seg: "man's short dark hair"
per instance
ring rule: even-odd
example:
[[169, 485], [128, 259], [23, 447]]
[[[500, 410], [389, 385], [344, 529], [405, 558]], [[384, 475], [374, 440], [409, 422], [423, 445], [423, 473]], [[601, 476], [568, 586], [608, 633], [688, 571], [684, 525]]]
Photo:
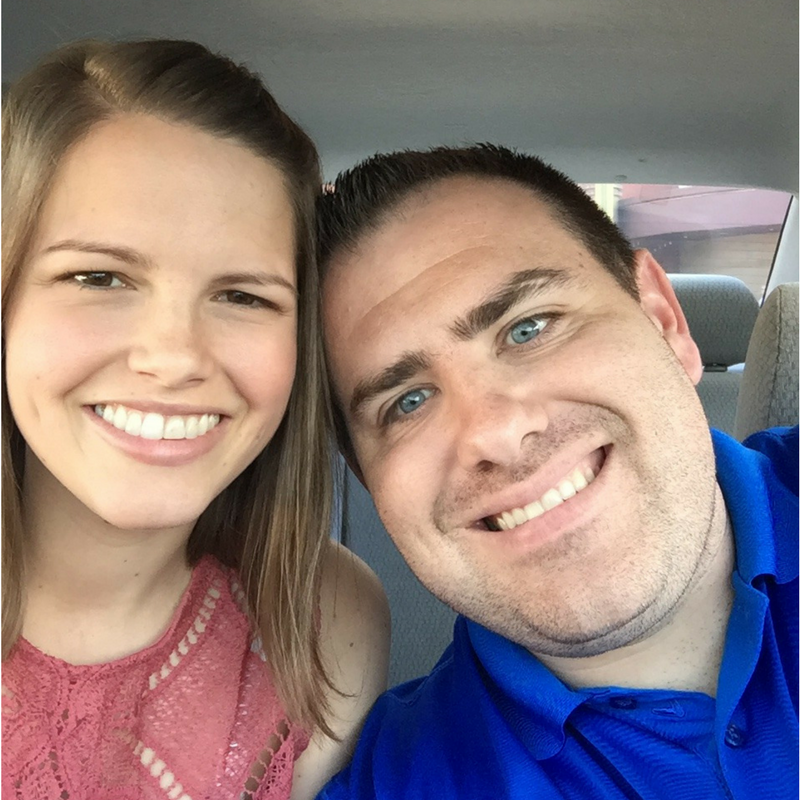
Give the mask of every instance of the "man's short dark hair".
[[584, 244], [597, 261], [610, 272], [625, 291], [638, 299], [635, 277], [634, 255], [630, 244], [612, 221], [575, 182], [537, 157], [492, 144], [479, 144], [461, 148], [439, 147], [424, 151], [409, 150], [372, 156], [339, 175], [330, 189], [321, 196], [318, 206], [320, 266], [324, 271], [331, 257], [341, 249], [355, 247], [363, 235], [376, 230], [392, 211], [414, 193], [447, 178], [463, 176], [492, 179], [504, 179], [530, 189], [534, 195], [546, 203], [560, 224]]

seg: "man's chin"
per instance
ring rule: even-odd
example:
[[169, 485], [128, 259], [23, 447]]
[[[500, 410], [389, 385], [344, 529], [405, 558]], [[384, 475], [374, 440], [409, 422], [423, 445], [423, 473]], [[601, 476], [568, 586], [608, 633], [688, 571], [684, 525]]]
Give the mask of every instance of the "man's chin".
[[484, 619], [475, 619], [482, 625], [517, 643], [535, 655], [556, 658], [589, 658], [632, 645], [649, 637], [665, 624], [663, 615], [659, 615], [651, 601], [627, 613], [620, 614], [612, 620], [606, 618], [584, 621], [580, 626], [566, 622], [559, 623], [555, 618], [547, 623], [536, 620], [525, 620], [517, 618], [512, 621], [499, 621], [483, 614]]

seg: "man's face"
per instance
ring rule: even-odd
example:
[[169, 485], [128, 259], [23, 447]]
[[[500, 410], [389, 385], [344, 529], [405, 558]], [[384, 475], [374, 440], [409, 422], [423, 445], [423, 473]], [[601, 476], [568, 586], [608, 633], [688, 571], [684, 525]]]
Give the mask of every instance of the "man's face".
[[538, 653], [584, 657], [628, 644], [658, 626], [678, 604], [703, 558], [717, 496], [710, 436], [694, 387], [701, 370], [698, 354], [664, 273], [646, 252], [637, 253], [640, 302], [631, 297], [529, 190], [509, 182], [451, 178], [415, 195], [351, 250], [335, 253], [324, 286], [324, 314], [335, 389], [352, 437], [358, 466], [387, 530], [420, 580], [446, 604]]

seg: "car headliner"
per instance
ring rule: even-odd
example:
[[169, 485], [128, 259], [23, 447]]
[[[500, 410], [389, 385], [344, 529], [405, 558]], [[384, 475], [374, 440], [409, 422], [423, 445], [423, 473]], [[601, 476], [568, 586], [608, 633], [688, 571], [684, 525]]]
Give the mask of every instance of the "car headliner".
[[540, 154], [581, 181], [765, 186], [798, 192], [798, 4], [782, 0], [732, 3], [728, 0], [414, 0], [143, 0], [132, 2], [31, 0], [3, 5], [3, 78], [8, 83], [56, 45], [81, 37], [122, 38], [163, 36], [196, 39], [241, 61], [261, 73], [281, 103], [305, 126], [320, 147], [327, 177], [376, 150], [478, 141], [496, 141]]

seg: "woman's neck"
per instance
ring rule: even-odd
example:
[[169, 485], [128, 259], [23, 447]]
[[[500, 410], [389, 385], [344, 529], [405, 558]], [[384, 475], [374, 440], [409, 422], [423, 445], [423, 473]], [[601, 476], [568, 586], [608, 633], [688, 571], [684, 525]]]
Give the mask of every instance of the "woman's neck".
[[27, 542], [23, 636], [37, 648], [71, 663], [96, 663], [119, 658], [148, 646], [164, 632], [192, 574], [184, 555], [192, 524], [165, 530], [119, 530], [96, 515], [58, 482], [34, 457], [28, 460], [23, 491]]

